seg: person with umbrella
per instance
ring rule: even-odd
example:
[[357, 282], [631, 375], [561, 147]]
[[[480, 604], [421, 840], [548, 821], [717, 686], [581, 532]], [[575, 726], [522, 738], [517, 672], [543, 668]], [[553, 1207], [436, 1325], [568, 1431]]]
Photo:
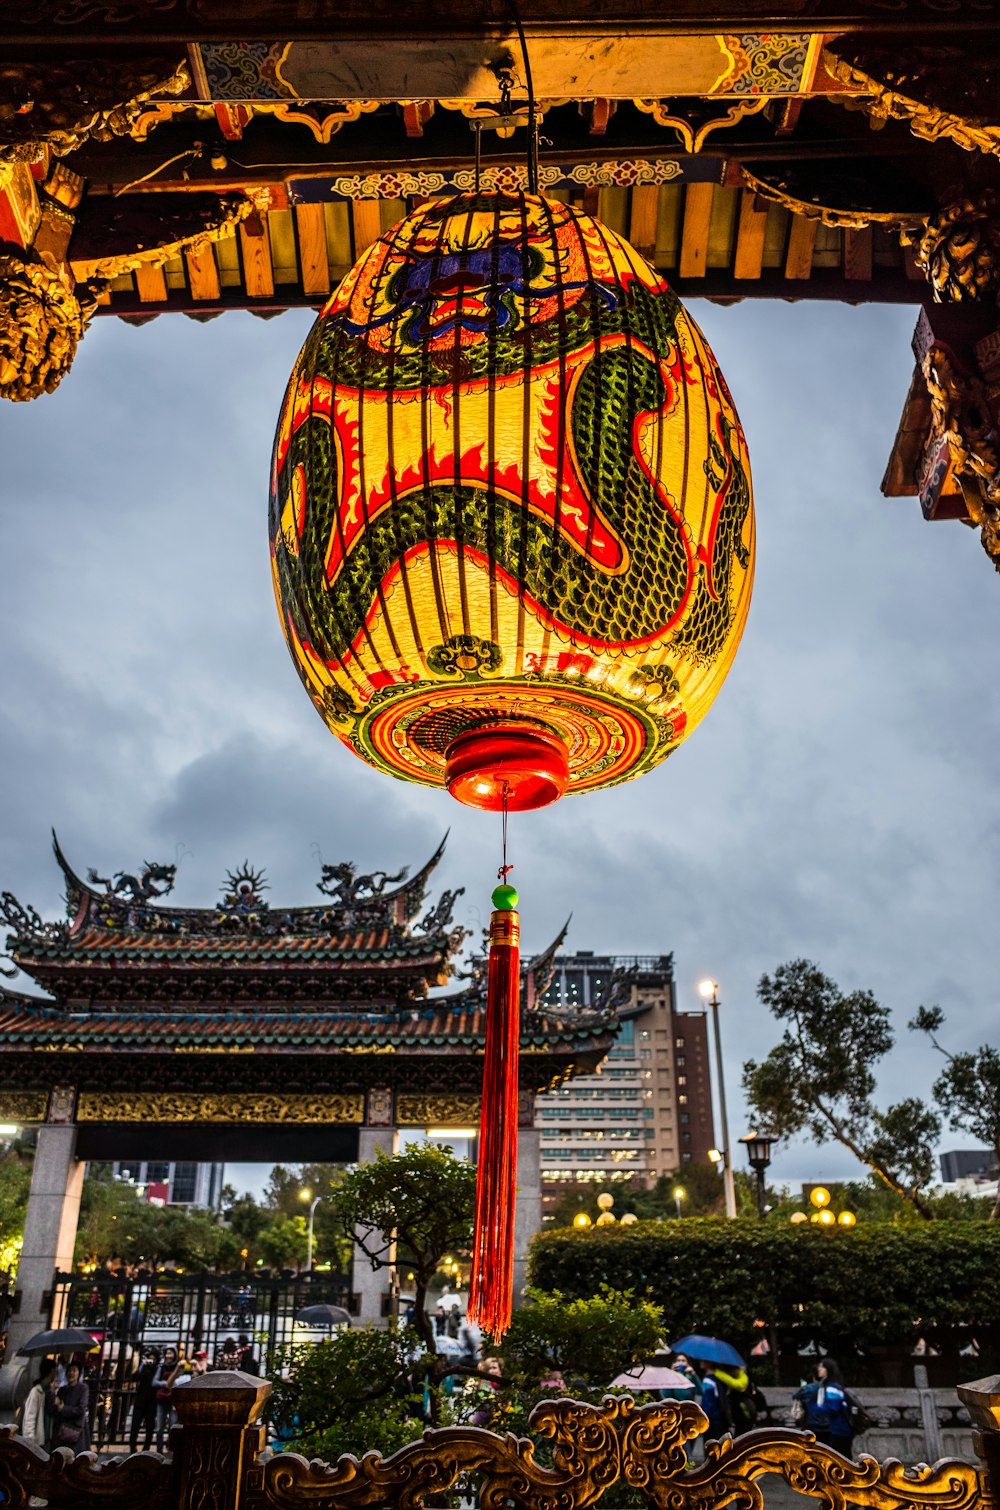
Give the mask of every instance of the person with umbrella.
[[737, 1350], [723, 1340], [701, 1334], [691, 1334], [674, 1343], [674, 1352], [694, 1360], [699, 1367], [702, 1388], [700, 1403], [709, 1421], [709, 1437], [718, 1437], [732, 1430], [733, 1424], [728, 1385], [716, 1373], [717, 1368], [745, 1371], [745, 1363]]
[[48, 1450], [50, 1443], [53, 1392], [55, 1385], [56, 1361], [50, 1358], [44, 1358], [40, 1366], [39, 1379], [29, 1392], [24, 1405], [19, 1434], [40, 1449]]
[[90, 1450], [89, 1413], [89, 1389], [83, 1379], [80, 1364], [72, 1360], [66, 1367], [66, 1383], [58, 1389], [53, 1403], [54, 1419], [51, 1442], [52, 1447], [68, 1446], [76, 1454]]

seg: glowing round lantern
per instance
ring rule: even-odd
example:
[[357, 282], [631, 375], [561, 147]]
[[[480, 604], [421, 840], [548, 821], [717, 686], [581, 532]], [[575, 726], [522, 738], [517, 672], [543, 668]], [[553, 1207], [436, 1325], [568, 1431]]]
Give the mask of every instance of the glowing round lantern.
[[620, 237], [578, 209], [534, 195], [480, 193], [424, 205], [369, 247], [333, 294], [307, 340], [288, 387], [275, 443], [272, 471], [271, 529], [274, 582], [284, 633], [301, 678], [331, 730], [370, 764], [404, 779], [441, 786], [475, 806], [523, 808], [626, 780], [661, 762], [705, 714], [732, 662], [748, 609], [753, 569], [754, 529], [748, 458], [739, 420], [707, 342], [658, 274]]

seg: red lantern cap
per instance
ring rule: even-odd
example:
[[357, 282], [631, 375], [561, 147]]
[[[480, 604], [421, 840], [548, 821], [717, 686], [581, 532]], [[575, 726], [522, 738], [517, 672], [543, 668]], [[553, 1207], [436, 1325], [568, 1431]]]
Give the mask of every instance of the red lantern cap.
[[569, 762], [565, 743], [553, 733], [536, 727], [494, 726], [469, 731], [455, 739], [447, 749], [445, 779], [450, 794], [467, 806], [499, 812], [505, 804], [510, 811], [524, 811], [545, 806], [562, 796], [569, 782]]

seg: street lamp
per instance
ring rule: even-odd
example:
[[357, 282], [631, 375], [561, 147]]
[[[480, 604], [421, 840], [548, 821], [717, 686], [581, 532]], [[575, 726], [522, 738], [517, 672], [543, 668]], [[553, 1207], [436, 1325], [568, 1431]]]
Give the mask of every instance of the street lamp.
[[771, 1148], [777, 1140], [763, 1133], [750, 1132], [739, 1140], [746, 1148], [748, 1160], [756, 1175], [758, 1213], [761, 1218], [767, 1216], [765, 1174], [771, 1162]]
[[310, 1189], [306, 1188], [299, 1191], [300, 1199], [304, 1201], [311, 1201], [309, 1208], [307, 1250], [307, 1272], [311, 1274], [312, 1270], [314, 1216], [317, 1205], [322, 1198], [319, 1194], [312, 1198]]
[[719, 1015], [718, 986], [714, 980], [706, 979], [699, 983], [699, 993], [712, 1009], [717, 1071], [717, 1084], [722, 1140], [724, 1193], [727, 1218], [735, 1218], [737, 1214], [734, 1179], [730, 1153], [730, 1144], [725, 1096], [724, 1077]]
[[686, 1196], [686, 1192], [683, 1187], [678, 1185], [673, 1188], [673, 1196], [675, 1201], [676, 1213], [678, 1220], [682, 1215], [682, 1202]]

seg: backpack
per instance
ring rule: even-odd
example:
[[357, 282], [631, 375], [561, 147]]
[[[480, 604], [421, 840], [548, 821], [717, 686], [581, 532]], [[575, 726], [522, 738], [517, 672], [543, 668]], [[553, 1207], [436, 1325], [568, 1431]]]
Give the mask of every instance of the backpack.
[[877, 1420], [868, 1413], [858, 1398], [851, 1391], [845, 1391], [849, 1425], [852, 1436], [861, 1435], [877, 1426]]
[[754, 1429], [760, 1418], [765, 1417], [767, 1408], [766, 1401], [760, 1390], [754, 1383], [750, 1382], [745, 1391], [736, 1391], [730, 1387], [728, 1401], [734, 1429], [739, 1433]]

